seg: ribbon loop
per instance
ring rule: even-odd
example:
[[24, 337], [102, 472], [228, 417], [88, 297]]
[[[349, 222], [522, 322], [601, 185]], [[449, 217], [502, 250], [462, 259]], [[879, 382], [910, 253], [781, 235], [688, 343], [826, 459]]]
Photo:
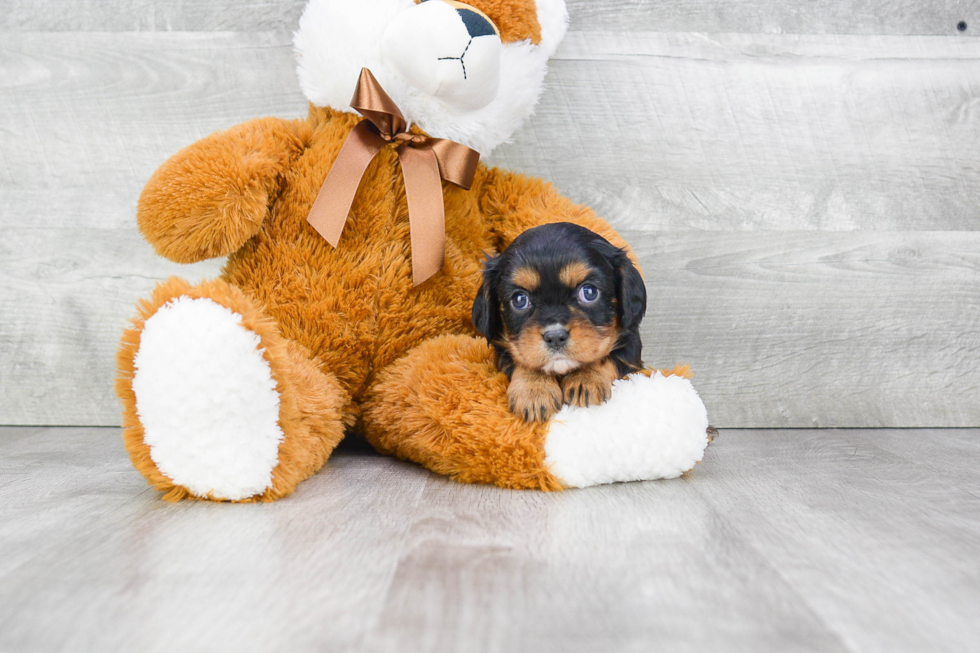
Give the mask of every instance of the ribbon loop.
[[442, 179], [465, 189], [470, 189], [479, 161], [479, 153], [459, 143], [407, 132], [408, 125], [394, 101], [388, 96], [369, 70], [363, 68], [350, 106], [366, 118], [354, 128], [346, 139], [311, 208], [308, 221], [332, 246], [337, 247], [361, 180], [369, 164], [386, 144], [395, 144], [404, 179], [409, 212], [413, 274], [413, 283], [417, 286], [442, 269], [445, 255], [445, 213], [442, 189]]

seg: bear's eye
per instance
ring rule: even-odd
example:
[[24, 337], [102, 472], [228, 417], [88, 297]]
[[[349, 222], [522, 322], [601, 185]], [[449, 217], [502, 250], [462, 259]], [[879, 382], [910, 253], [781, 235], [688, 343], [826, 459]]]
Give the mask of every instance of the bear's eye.
[[492, 36], [497, 35], [497, 30], [493, 23], [483, 14], [469, 7], [458, 7], [457, 5], [456, 10], [464, 24], [469, 35], [474, 38], [482, 36]]
[[593, 284], [584, 284], [579, 287], [578, 294], [579, 301], [588, 304], [594, 303], [599, 297], [599, 291]]
[[526, 292], [522, 291], [516, 291], [511, 298], [511, 304], [514, 309], [519, 311], [526, 310], [530, 305], [530, 299]]

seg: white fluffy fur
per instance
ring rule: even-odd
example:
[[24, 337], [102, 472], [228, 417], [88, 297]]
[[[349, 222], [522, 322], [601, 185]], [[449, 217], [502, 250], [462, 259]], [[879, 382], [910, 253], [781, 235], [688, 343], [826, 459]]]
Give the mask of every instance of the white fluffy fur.
[[677, 376], [665, 377], [658, 372], [651, 377], [635, 374], [613, 383], [612, 397], [603, 405], [584, 408], [566, 406], [553, 417], [545, 445], [546, 463], [554, 475], [567, 487], [585, 487], [612, 482], [674, 478], [691, 469], [701, 459], [708, 442], [706, 432], [708, 421], [706, 409], [689, 380]]
[[568, 22], [564, 0], [539, 0], [538, 11], [543, 36], [540, 48], [528, 42], [509, 43], [502, 45], [499, 89], [495, 98], [480, 109], [464, 110], [417, 88], [385, 58], [382, 45], [387, 28], [403, 13], [417, 6], [413, 0], [311, 0], [305, 9], [294, 39], [301, 88], [313, 105], [351, 112], [349, 105], [361, 68], [367, 66], [399, 107], [406, 119], [431, 135], [461, 142], [486, 156], [497, 146], [507, 141], [532, 112], [542, 91], [548, 60], [564, 34]]
[[541, 369], [547, 374], [560, 375], [564, 375], [581, 366], [581, 362], [566, 358], [556, 358], [545, 364]]
[[[496, 97], [499, 87], [502, 44], [498, 35], [486, 35], [475, 38], [471, 37], [455, 7], [439, 0], [422, 3], [400, 15], [399, 19], [391, 23], [383, 38], [382, 53], [386, 61], [419, 91], [438, 98], [460, 111], [471, 111], [484, 107]], [[445, 58], [460, 56], [460, 60]]]
[[272, 484], [272, 471], [278, 462], [278, 447], [284, 436], [278, 424], [280, 399], [257, 335], [241, 325], [241, 316], [211, 300], [180, 297], [161, 308], [146, 321], [135, 362], [136, 371], [133, 381], [138, 413], [152, 459], [162, 473], [197, 496], [212, 496], [225, 499], [243, 499], [259, 494]]
[[569, 21], [565, 0], [536, 0], [537, 15], [541, 31], [541, 41], [540, 46], [547, 58], [552, 57], [566, 33]]

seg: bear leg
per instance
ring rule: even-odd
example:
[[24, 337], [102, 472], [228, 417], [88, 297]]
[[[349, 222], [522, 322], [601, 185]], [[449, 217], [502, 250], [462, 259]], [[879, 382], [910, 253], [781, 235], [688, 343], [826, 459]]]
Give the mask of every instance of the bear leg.
[[425, 342], [381, 372], [367, 394], [362, 417], [365, 435], [376, 449], [419, 463], [433, 471], [463, 482], [495, 484], [507, 488], [553, 490], [615, 482], [676, 477], [695, 466], [707, 445], [707, 417], [704, 407], [688, 380], [679, 374], [639, 373], [614, 383], [612, 397], [602, 405], [584, 408], [565, 406], [546, 423], [526, 423], [508, 409], [507, 395], [508, 379], [496, 369], [493, 354], [482, 339], [465, 336], [442, 336]]
[[234, 285], [218, 280], [194, 286], [174, 277], [156, 288], [151, 299], [140, 302], [133, 327], [124, 333], [118, 355], [117, 393], [123, 404], [124, 441], [135, 467], [170, 501], [187, 497], [226, 501], [270, 501], [290, 494], [299, 482], [319, 470], [357, 417], [351, 398], [332, 374], [322, 372], [304, 347], [281, 336], [275, 321], [265, 315], [260, 306]]
[[491, 352], [484, 341], [468, 336], [442, 336], [424, 342], [381, 372], [366, 394], [362, 416], [364, 433], [370, 443], [379, 451], [416, 462], [435, 472], [463, 482], [492, 484], [517, 489], [559, 490], [563, 485], [547, 470], [543, 447], [548, 429], [547, 424], [525, 422], [509, 411], [506, 395], [508, 379], [498, 372]]

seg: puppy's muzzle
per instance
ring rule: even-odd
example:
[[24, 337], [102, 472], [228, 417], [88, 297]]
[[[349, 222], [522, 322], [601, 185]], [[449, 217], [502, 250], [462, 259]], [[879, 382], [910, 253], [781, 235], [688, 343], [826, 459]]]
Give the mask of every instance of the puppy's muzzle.
[[542, 337], [549, 348], [553, 351], [562, 350], [569, 339], [569, 331], [563, 327], [553, 327], [543, 332]]

